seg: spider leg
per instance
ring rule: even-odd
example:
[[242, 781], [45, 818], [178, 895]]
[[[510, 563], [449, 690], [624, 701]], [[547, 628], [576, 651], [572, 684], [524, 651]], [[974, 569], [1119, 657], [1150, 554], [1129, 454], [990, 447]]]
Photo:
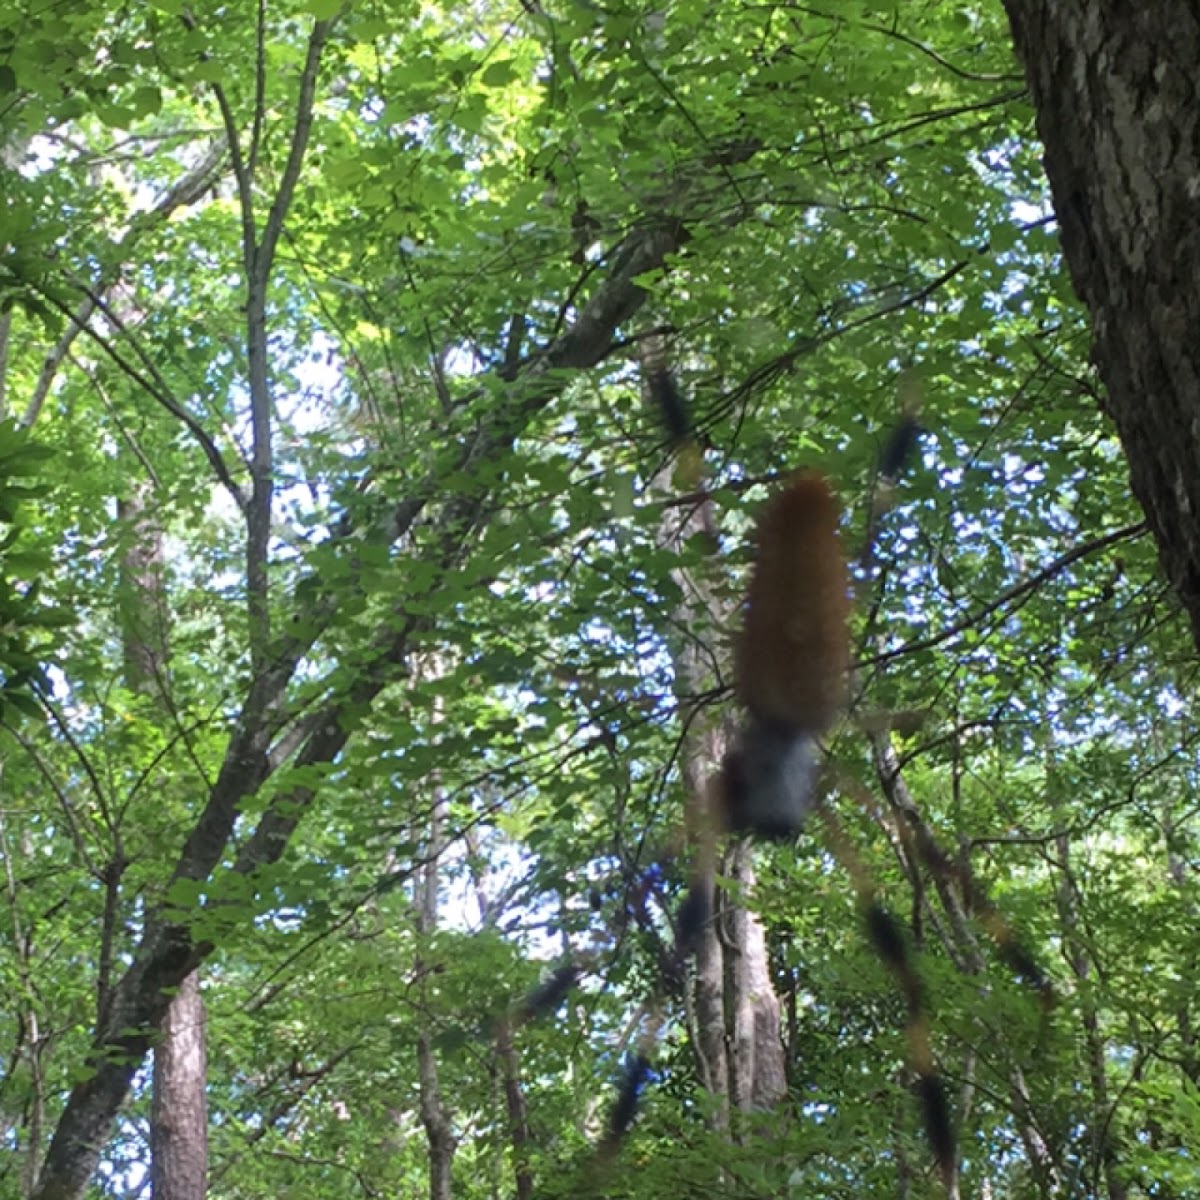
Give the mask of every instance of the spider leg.
[[666, 1008], [667, 997], [661, 989], [648, 1001], [644, 1028], [638, 1037], [634, 1048], [626, 1055], [607, 1119], [605, 1132], [598, 1148], [598, 1156], [604, 1162], [614, 1157], [639, 1113], [643, 1095], [653, 1073], [653, 1054], [667, 1019]]
[[648, 1003], [649, 1015], [634, 1051], [627, 1056], [608, 1117], [606, 1132], [600, 1147], [602, 1157], [614, 1155], [638, 1114], [643, 1093], [652, 1073], [652, 1055], [666, 1021], [666, 1006], [670, 996], [685, 987], [688, 963], [696, 952], [702, 935], [712, 919], [716, 850], [716, 832], [710, 829], [705, 831], [696, 849], [691, 882], [675, 913], [673, 945], [660, 964], [660, 984]]
[[[1058, 1002], [1052, 982], [1034, 956], [1021, 941], [1017, 932], [991, 899], [965, 863], [960, 863], [940, 845], [934, 833], [903, 789], [896, 786], [898, 767], [887, 767], [886, 762], [882, 784], [889, 803], [899, 817], [894, 827], [910, 860], [920, 862], [932, 875], [956, 885], [967, 912], [975, 917], [994, 944], [1001, 959], [1018, 979], [1037, 992], [1044, 1011], [1048, 1013]], [[850, 795], [869, 815], [876, 816], [876, 804], [859, 783], [850, 779], [839, 779], [840, 789]]]
[[[653, 1052], [667, 1020], [667, 1005], [671, 996], [685, 987], [687, 964], [696, 950], [701, 935], [711, 920], [716, 848], [715, 833], [706, 834], [696, 852], [692, 880], [675, 914], [673, 942], [659, 955], [659, 982], [643, 1007], [642, 1028], [631, 1051], [626, 1055], [595, 1157], [596, 1165], [607, 1164], [616, 1154], [639, 1113], [642, 1097], [653, 1073]], [[587, 974], [599, 969], [603, 951], [594, 949], [575, 954], [558, 966], [510, 1010], [509, 1021], [514, 1028], [553, 1013]], [[625, 913], [617, 929], [609, 928], [609, 939], [619, 940], [630, 918], [643, 927], [650, 925], [649, 915], [644, 911], [646, 880], [632, 901], [638, 911]]]
[[[850, 586], [838, 530], [839, 510], [827, 480], [815, 472], [800, 472], [767, 504], [757, 523], [757, 545], [742, 631], [735, 645], [736, 692], [749, 714], [717, 775], [714, 820], [700, 837], [691, 884], [676, 914], [674, 947], [664, 962], [650, 1020], [636, 1050], [627, 1061], [610, 1114], [601, 1152], [612, 1154], [636, 1118], [641, 1095], [651, 1074], [650, 1052], [664, 1022], [663, 1009], [667, 994], [683, 984], [688, 965], [712, 916], [717, 832], [744, 832], [772, 839], [794, 838], [818, 803], [819, 742], [846, 708], [850, 652]], [[843, 837], [844, 850], [876, 950], [898, 981], [907, 999], [910, 1058], [919, 1075], [928, 1131], [943, 1177], [952, 1179], [955, 1167], [954, 1138], [943, 1088], [931, 1053], [920, 985], [899, 926], [875, 901], [869, 880]], [[676, 479], [695, 488], [703, 477], [703, 461], [688, 408], [670, 372], [664, 338], [655, 335], [642, 346], [646, 391], [681, 462]], [[905, 405], [905, 416], [883, 450], [864, 550], [863, 569], [867, 575], [877, 520], [889, 506], [892, 488], [919, 435], [915, 393]], [[706, 528], [717, 540], [706, 505]]]
[[927, 1134], [937, 1164], [948, 1189], [952, 1186], [957, 1160], [956, 1141], [943, 1082], [937, 1068], [930, 1043], [923, 988], [914, 966], [905, 935], [896, 919], [875, 900], [870, 900], [865, 907], [865, 921], [871, 943], [899, 986], [907, 1007], [906, 1033], [910, 1063], [918, 1078], [918, 1086]]
[[517, 1007], [514, 1016], [515, 1024], [520, 1025], [548, 1014], [557, 1009], [578, 982], [584, 972], [582, 963], [576, 959], [572, 959], [558, 967], [529, 993]]
[[[602, 1137], [595, 1150], [596, 1165], [603, 1166], [614, 1158], [624, 1138], [637, 1117], [643, 1093], [652, 1073], [651, 1051], [665, 1020], [660, 997], [651, 1001], [651, 1014], [645, 1031], [638, 1037], [636, 1048], [626, 1056]], [[576, 956], [558, 967], [540, 983], [514, 1008], [511, 1020], [514, 1027], [550, 1014], [562, 1003], [589, 968], [583, 956]]]
[[916, 970], [904, 931], [896, 920], [878, 900], [874, 884], [866, 867], [836, 817], [823, 805], [816, 810], [826, 830], [831, 851], [852, 882], [871, 945], [899, 988], [906, 1005], [905, 1034], [909, 1064], [917, 1077], [917, 1087], [927, 1135], [938, 1171], [948, 1192], [953, 1192], [957, 1166], [956, 1140], [944, 1083], [938, 1070], [930, 1039], [923, 985]]
[[600, 1148], [602, 1154], [613, 1154], [632, 1125], [639, 1111], [642, 1093], [651, 1073], [651, 1058], [639, 1049], [627, 1058], [608, 1119], [606, 1134]]
[[907, 831], [908, 841], [915, 849], [917, 858], [931, 872], [957, 884], [967, 909], [977, 917], [981, 926], [994, 943], [1001, 959], [1019, 979], [1038, 993], [1044, 1010], [1048, 1011], [1056, 1005], [1057, 997], [1052, 983], [1030, 951], [1022, 944], [1017, 933], [967, 868], [953, 859], [938, 843], [930, 829], [920, 819], [917, 813], [901, 809], [902, 816], [906, 819], [901, 829]]
[[[916, 1074], [926, 1132], [949, 1191], [956, 1167], [955, 1139], [946, 1094], [930, 1046], [923, 992], [903, 930], [897, 921], [878, 902], [870, 875], [836, 817], [823, 805], [816, 809], [826, 830], [833, 855], [852, 880], [873, 949], [898, 984], [907, 1006], [906, 1035], [910, 1065]], [[911, 861], [918, 861], [933, 874], [956, 884], [968, 911], [974, 914], [997, 948], [1000, 957], [1018, 978], [1038, 992], [1045, 1014], [1055, 1006], [1056, 997], [1052, 983], [1012, 927], [966, 867], [955, 860], [942, 848], [916, 808], [899, 801], [888, 789], [889, 799], [900, 818], [895, 827]], [[863, 787], [854, 780], [840, 779], [840, 790], [852, 797], [868, 815], [876, 816], [876, 806]]]

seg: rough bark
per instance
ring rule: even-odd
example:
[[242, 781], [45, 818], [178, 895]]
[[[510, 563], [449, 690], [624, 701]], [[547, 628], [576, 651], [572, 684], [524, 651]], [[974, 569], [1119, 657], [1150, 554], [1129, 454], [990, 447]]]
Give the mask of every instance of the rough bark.
[[443, 1104], [436, 1058], [430, 1033], [421, 1032], [417, 1043], [421, 1117], [429, 1145], [428, 1179], [430, 1200], [451, 1200], [453, 1194], [452, 1183], [452, 1164], [457, 1142]]
[[22, 1061], [28, 1073], [29, 1091], [24, 1114], [24, 1145], [20, 1125], [14, 1113], [0, 1111], [0, 1137], [12, 1155], [20, 1155], [20, 1195], [28, 1195], [37, 1177], [45, 1119], [47, 1090], [43, 1061], [49, 1041], [44, 1031], [43, 1003], [35, 984], [35, 966], [41, 948], [22, 915], [15, 864], [31, 859], [35, 852], [27, 836], [10, 839], [7, 810], [0, 804], [0, 872], [3, 878], [3, 894], [7, 909], [3, 933], [11, 939], [17, 985], [6, 1001], [18, 1017], [24, 1035], [8, 1050], [9, 1072]]
[[[520, 1058], [513, 1036], [512, 1023], [506, 1014], [498, 1020], [495, 1035], [496, 1056], [502, 1076], [517, 1200], [532, 1200], [534, 1183], [530, 1165], [531, 1131], [521, 1072]], [[502, 905], [496, 904], [489, 895], [483, 878], [476, 864], [482, 861], [477, 835], [474, 830], [467, 830], [464, 834], [472, 883], [481, 922], [486, 927], [493, 927], [501, 915]]]
[[141, 481], [129, 495], [118, 501], [118, 518], [124, 528], [125, 546], [121, 561], [121, 586], [120, 617], [125, 683], [129, 690], [165, 705], [168, 701], [167, 666], [169, 651], [168, 607], [165, 591], [163, 533], [153, 508], [153, 498], [149, 481]]
[[772, 981], [764, 926], [749, 908], [756, 880], [752, 845], [744, 838], [735, 845], [729, 857], [730, 875], [740, 898], [729, 914], [731, 971], [727, 982], [732, 1019], [731, 1092], [734, 1107], [741, 1112], [768, 1110], [780, 1102], [788, 1091], [781, 1028], [781, 1006]]
[[[197, 971], [183, 978], [159, 1027], [154, 1053], [150, 1133], [151, 1165], [151, 1193], [154, 1200], [204, 1200], [207, 1190], [206, 1015]], [[117, 506], [128, 540], [122, 557], [121, 624], [126, 686], [156, 705], [164, 719], [169, 711], [169, 614], [165, 584], [163, 531], [156, 512], [150, 481], [142, 480]]]
[[206, 1039], [206, 1013], [200, 989], [199, 972], [193, 971], [184, 977], [160, 1027], [160, 1040], [154, 1053], [150, 1141], [151, 1145], [151, 1193], [154, 1200], [202, 1200], [207, 1191], [208, 1157], [206, 1090], [207, 1078]]
[[533, 1180], [529, 1160], [531, 1138], [528, 1114], [520, 1072], [520, 1062], [507, 1018], [498, 1021], [495, 1037], [496, 1051], [503, 1077], [503, 1085], [510, 1140], [513, 1154], [514, 1178], [517, 1200], [531, 1200], [534, 1193]]
[[[726, 750], [727, 732], [698, 701], [712, 684], [715, 674], [707, 646], [714, 640], [703, 635], [714, 622], [715, 609], [706, 582], [685, 571], [674, 572], [683, 597], [672, 615], [679, 632], [672, 650], [676, 693], [685, 734], [679, 751], [685, 798], [685, 829], [690, 854], [707, 853], [713, 837], [708, 790]], [[721, 1129], [729, 1127], [730, 1067], [725, 1011], [725, 955], [715, 919], [700, 933], [695, 950], [695, 977], [692, 995], [693, 1044], [700, 1083], [711, 1097], [714, 1124]], [[709, 520], [703, 510], [710, 502], [704, 497], [687, 510], [665, 508], [659, 536], [660, 544], [679, 553], [690, 538], [706, 529]], [[672, 489], [671, 471], [665, 469], [653, 485], [658, 494], [669, 495]]]
[[[1163, 800], [1161, 822], [1166, 859], [1167, 875], [1171, 888], [1179, 893], [1184, 909], [1194, 926], [1200, 917], [1200, 908], [1190, 899], [1189, 880], [1191, 873], [1190, 863], [1180, 850], [1182, 832], [1181, 827], [1188, 818], [1181, 819], [1176, 811], [1178, 804], [1174, 797], [1168, 797]], [[1200, 1084], [1200, 1047], [1197, 1040], [1194, 997], [1190, 992], [1180, 998], [1177, 1016], [1177, 1026], [1180, 1048], [1180, 1069], [1194, 1087]], [[1195, 979], [1200, 972], [1200, 949], [1193, 940], [1185, 951], [1181, 965], [1180, 978], [1188, 980]]]
[[[1108, 1077], [1106, 1038], [1101, 1028], [1098, 1007], [1089, 981], [1094, 968], [1080, 912], [1079, 886], [1073, 870], [1071, 836], [1067, 831], [1069, 818], [1055, 798], [1052, 785], [1048, 806], [1061, 830], [1055, 837], [1056, 866], [1060, 874], [1056, 900], [1066, 958], [1077, 985], [1078, 1006], [1091, 1092], [1091, 1102], [1088, 1123], [1094, 1193], [1104, 1195], [1110, 1200], [1125, 1200], [1129, 1193], [1120, 1171], [1120, 1153], [1115, 1125], [1116, 1108], [1112, 1101]], [[1053, 765], [1048, 763], [1047, 777], [1053, 780]]]
[[1106, 1043], [1099, 1021], [1099, 1012], [1088, 982], [1093, 968], [1081, 925], [1077, 884], [1071, 869], [1071, 847], [1069, 834], [1061, 833], [1056, 838], [1055, 844], [1061, 877], [1056, 897], [1069, 965], [1078, 986], [1079, 1008], [1091, 1090], [1091, 1111], [1089, 1115], [1089, 1129], [1094, 1173], [1103, 1178], [1104, 1194], [1111, 1200], [1126, 1200], [1128, 1193], [1120, 1172], [1119, 1154], [1113, 1126], [1114, 1113], [1108, 1080]]
[[1106, 407], [1115, 423], [1130, 466], [1132, 489], [1145, 511], [1167, 575], [1182, 600], [1200, 645], [1200, 318], [1200, 92], [1196, 65], [1200, 60], [1200, 9], [1190, 0], [1132, 4], [1117, 0], [1004, 0], [1031, 90], [1066, 259], [1075, 288], [1091, 313], [1094, 358], [1107, 392]]

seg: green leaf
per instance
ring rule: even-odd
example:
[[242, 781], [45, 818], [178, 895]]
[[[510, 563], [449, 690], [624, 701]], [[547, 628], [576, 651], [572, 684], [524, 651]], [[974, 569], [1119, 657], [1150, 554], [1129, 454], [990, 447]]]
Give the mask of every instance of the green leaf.
[[491, 61], [483, 70], [480, 75], [480, 80], [486, 87], [497, 88], [505, 87], [517, 77], [514, 63], [507, 59]]
[[134, 113], [139, 117], [158, 114], [162, 107], [162, 95], [158, 87], [148, 86], [136, 88], [130, 98], [129, 103]]
[[121, 105], [104, 103], [106, 104], [97, 104], [95, 111], [97, 117], [106, 127], [119, 130], [128, 130], [134, 123], [138, 115], [132, 108]]

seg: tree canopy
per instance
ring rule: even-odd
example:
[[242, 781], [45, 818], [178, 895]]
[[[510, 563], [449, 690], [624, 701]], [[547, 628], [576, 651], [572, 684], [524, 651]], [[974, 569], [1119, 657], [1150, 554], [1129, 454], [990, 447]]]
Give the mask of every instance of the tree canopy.
[[[847, 865], [819, 828], [720, 873], [727, 1006], [747, 911], [763, 944], [786, 1080], [768, 1105], [704, 1076], [704, 1036], [728, 1037], [738, 1069], [737, 1020], [714, 1030], [701, 986], [671, 990], [643, 1114], [611, 1164], [595, 1158], [614, 1079], [652, 1020], [706, 779], [702, 741], [736, 718], [730, 652], [760, 507], [798, 467], [820, 470], [839, 494], [855, 586], [853, 704], [827, 742], [826, 804], [916, 948], [932, 1040], [957, 1123], [963, 1196], [1188, 1196], [1200, 1190], [1196, 958], [1194, 645], [1144, 528], [1088, 356], [1088, 323], [1066, 279], [1026, 88], [1000, 4], [659, 5], [528, 0], [510, 6], [320, 0], [246, 4], [12, 0], [0, 13], [0, 856], [0, 1131], [0, 1196], [136, 1195], [149, 1187], [150, 1053], [181, 984], [197, 970], [207, 1015], [208, 1193], [216, 1198], [417, 1195], [441, 1160], [455, 1196], [908, 1196], [937, 1195], [904, 1050], [904, 1001], [865, 938]], [[663, 352], [690, 410], [695, 442], [681, 452], [645, 392], [645, 360]], [[884, 511], [875, 474], [881, 446], [917, 396], [922, 436]], [[521, 999], [568, 959], [580, 984], [553, 1012], [519, 1020]], [[1053, 982], [1053, 1008], [1014, 975], [1003, 950], [1016, 938]], [[946, 854], [941, 872], [915, 848], [930, 836]]]

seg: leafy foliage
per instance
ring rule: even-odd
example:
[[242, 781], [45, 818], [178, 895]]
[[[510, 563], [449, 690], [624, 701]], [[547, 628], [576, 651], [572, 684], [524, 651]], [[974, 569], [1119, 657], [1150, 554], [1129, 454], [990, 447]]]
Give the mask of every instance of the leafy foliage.
[[[0, 519], [10, 526], [1, 563], [0, 666], [6, 684], [41, 678], [39, 723], [6, 685], [3, 745], [0, 1097], [7, 1146], [0, 1196], [25, 1195], [88, 1081], [129, 1091], [91, 1184], [95, 1194], [132, 1194], [146, 1177], [147, 1073], [105, 1074], [91, 1043], [150, 1046], [153, 1003], [123, 1009], [168, 934], [204, 962], [213, 1196], [411, 1194], [428, 1186], [422, 1066], [430, 1053], [455, 1136], [454, 1190], [467, 1198], [511, 1191], [524, 1171], [545, 1195], [579, 1195], [617, 1065], [653, 988], [687, 865], [679, 846], [690, 695], [679, 662], [691, 650], [707, 663], [706, 714], [729, 713], [728, 647], [758, 505], [796, 465], [819, 466], [843, 497], [847, 546], [863, 543], [875, 460], [907, 390], [922, 392], [924, 439], [858, 583], [856, 714], [829, 742], [842, 822], [921, 948], [937, 1050], [960, 1116], [966, 1193], [1001, 1195], [1192, 1194], [1196, 1123], [1193, 649], [1154, 564], [1086, 360], [1086, 327], [1064, 280], [1030, 118], [998, 6], [951, 4], [792, 6], [632, 5], [180, 4], [11, 6], [0, 17], [2, 382], [11, 421], [0, 427]], [[783, 1021], [788, 1097], [771, 1111], [721, 1116], [698, 1067], [696, 1011], [677, 1006], [650, 1109], [603, 1182], [607, 1196], [932, 1195], [904, 1061], [898, 998], [865, 943], [846, 876], [817, 839], [763, 851], [751, 904], [762, 920]], [[639, 346], [663, 333], [704, 442], [720, 543], [666, 535], [681, 502], [661, 428], [638, 392]], [[170, 657], [164, 704], [150, 705], [126, 677], [119, 620], [142, 530], [118, 507], [143, 487], [163, 533]], [[979, 924], [907, 852], [896, 778], [917, 813], [981, 885], [1053, 977], [1061, 1003], [1046, 1017], [993, 953]], [[512, 1008], [569, 949], [588, 962], [582, 989], [549, 1018], [516, 1027]], [[438, 922], [421, 921], [417, 880], [437, 863]], [[688, 607], [693, 579], [707, 580], [709, 611]]]
[[30, 502], [45, 495], [48, 489], [42, 477], [52, 452], [32, 441], [25, 432], [9, 421], [0, 424], [0, 541], [0, 717], [7, 712], [14, 720], [19, 712], [38, 714], [29, 694], [29, 685], [40, 677], [39, 654], [64, 618], [40, 601], [41, 575], [51, 567], [51, 556], [28, 538], [21, 542], [22, 531], [28, 526]]

